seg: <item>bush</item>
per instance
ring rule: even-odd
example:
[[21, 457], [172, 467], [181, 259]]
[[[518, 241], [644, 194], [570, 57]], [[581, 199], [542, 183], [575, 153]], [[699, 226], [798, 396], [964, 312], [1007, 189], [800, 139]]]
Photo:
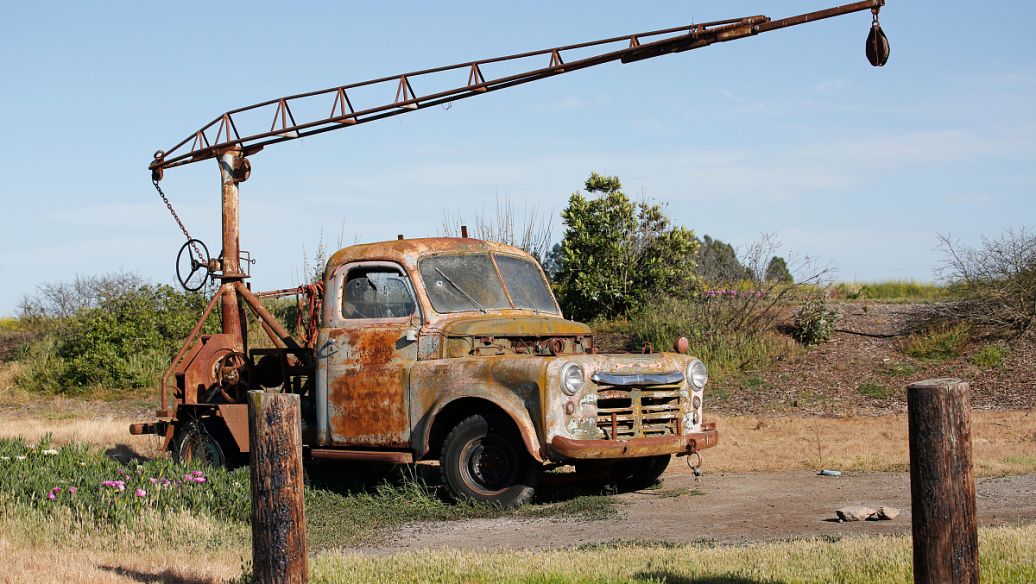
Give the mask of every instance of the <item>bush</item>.
[[630, 315], [652, 296], [685, 295], [698, 287], [695, 273], [698, 244], [693, 232], [685, 228], [672, 226], [661, 205], [634, 202], [622, 192], [619, 179], [593, 173], [585, 184], [586, 191], [600, 195], [591, 199], [578, 192], [571, 195], [568, 207], [561, 213], [566, 227], [560, 250], [561, 259], [556, 278], [556, 289], [564, 314], [578, 320], [589, 320], [601, 316], [608, 318]]
[[734, 280], [748, 273], [761, 273], [778, 246], [767, 236], [749, 245], [737, 262], [726, 262], [735, 268], [727, 280], [693, 298], [668, 297], [656, 298], [630, 318], [631, 349], [638, 350], [643, 343], [649, 342], [658, 350], [669, 350], [676, 337], [687, 336], [692, 353], [701, 358], [714, 370], [733, 372], [746, 369], [763, 367], [775, 359], [797, 349], [792, 340], [776, 331], [776, 326], [788, 306], [824, 296], [827, 269], [819, 269], [808, 259], [796, 262], [797, 284], [774, 281]]
[[807, 301], [799, 308], [794, 317], [792, 329], [792, 336], [802, 344], [808, 346], [813, 346], [828, 341], [833, 333], [838, 316], [836, 312], [830, 310], [824, 298], [818, 297]]
[[1036, 234], [1026, 228], [1009, 230], [997, 239], [983, 238], [980, 246], [974, 248], [961, 245], [945, 236], [940, 236], [941, 246], [947, 258], [939, 271], [959, 300], [943, 307], [936, 318], [963, 320], [979, 328], [980, 333], [996, 337], [1016, 336], [1031, 330], [1036, 322]]
[[925, 328], [910, 335], [904, 347], [904, 352], [911, 357], [928, 360], [946, 360], [958, 357], [962, 354], [970, 341], [972, 333], [972, 326], [965, 322], [943, 322], [929, 325]]
[[1010, 352], [1007, 346], [998, 343], [988, 344], [983, 346], [972, 355], [971, 360], [975, 366], [986, 369], [997, 369], [1002, 368]]
[[63, 385], [77, 387], [96, 385], [111, 388], [138, 388], [152, 385], [195, 324], [206, 303], [205, 298], [199, 294], [186, 294], [164, 285], [144, 285], [105, 301], [97, 307], [81, 311], [70, 321], [57, 353], [67, 362], [67, 369], [61, 379]]

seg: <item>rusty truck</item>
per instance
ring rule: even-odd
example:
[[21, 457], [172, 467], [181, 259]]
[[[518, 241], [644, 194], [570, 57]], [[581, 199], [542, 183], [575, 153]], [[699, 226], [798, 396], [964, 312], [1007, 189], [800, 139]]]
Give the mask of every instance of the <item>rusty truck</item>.
[[[268, 146], [375, 121], [609, 63], [632, 63], [860, 11], [873, 13], [865, 51], [872, 65], [883, 66], [890, 50], [877, 18], [885, 0], [868, 0], [776, 20], [762, 15], [699, 23], [394, 75], [270, 100], [223, 113], [169, 149], [156, 151], [149, 165], [153, 184], [187, 240], [177, 257], [177, 275], [184, 288], [195, 291], [218, 279], [208, 306], [161, 379], [158, 419], [131, 425], [133, 434], [158, 434], [176, 458], [228, 465], [241, 460], [249, 445], [246, 392], [287, 391], [301, 396], [304, 452], [310, 458], [398, 463], [437, 460], [446, 490], [453, 497], [515, 506], [530, 499], [544, 467], [575, 465], [576, 475], [606, 473], [620, 484], [634, 488], [650, 484], [662, 474], [673, 456], [691, 456], [700, 463], [700, 451], [718, 444], [716, 426], [703, 421], [703, 398], [709, 371], [701, 361], [687, 354], [686, 339], [677, 342], [672, 353], [600, 354], [590, 327], [565, 319], [538, 262], [516, 247], [467, 237], [395, 240], [347, 247], [332, 255], [320, 280], [286, 291], [253, 292], [249, 284], [251, 255], [240, 248], [239, 185], [251, 176], [250, 158]], [[221, 176], [222, 251], [213, 258], [204, 243], [192, 237], [159, 184], [168, 169], [214, 159]], [[292, 332], [264, 306], [264, 299], [295, 294], [300, 315]], [[249, 322], [265, 331], [269, 344], [250, 343]], [[391, 94], [395, 98], [356, 104], [357, 95]], [[220, 332], [204, 332], [218, 305]], [[249, 122], [266, 117], [273, 124], [250, 129]], [[424, 85], [450, 88], [424, 93], [414, 90]]]

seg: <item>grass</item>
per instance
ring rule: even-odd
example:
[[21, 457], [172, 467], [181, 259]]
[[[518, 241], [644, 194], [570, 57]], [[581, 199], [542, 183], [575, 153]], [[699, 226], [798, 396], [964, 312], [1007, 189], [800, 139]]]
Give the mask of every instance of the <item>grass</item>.
[[922, 369], [917, 365], [909, 362], [887, 362], [882, 365], [881, 372], [891, 377], [910, 377]]
[[[311, 561], [310, 580], [313, 584], [338, 583], [425, 582], [435, 584], [478, 582], [488, 584], [547, 583], [556, 584], [689, 582], [748, 584], [832, 582], [851, 584], [912, 583], [911, 545], [909, 536], [883, 536], [835, 540], [817, 539], [719, 547], [708, 543], [683, 545], [655, 545], [640, 543], [617, 543], [612, 545], [545, 551], [423, 551], [376, 557], [352, 553], [321, 554]], [[980, 530], [980, 569], [984, 583], [1007, 583], [1036, 581], [1036, 526], [991, 528]]]
[[983, 345], [971, 356], [971, 361], [976, 366], [985, 369], [997, 369], [1002, 368], [1010, 352], [1009, 348], [1003, 344], [995, 343]]
[[863, 396], [875, 399], [884, 400], [894, 396], [897, 390], [877, 383], [861, 383], [857, 388], [857, 392]]
[[972, 330], [969, 324], [962, 322], [937, 324], [912, 334], [908, 338], [903, 348], [903, 352], [909, 356], [917, 359], [933, 361], [943, 361], [952, 359], [961, 355], [967, 347], [971, 339]]
[[[779, 416], [775, 417], [741, 416], [734, 417], [708, 416], [717, 426], [721, 434], [720, 446], [704, 451], [704, 471], [709, 472], [734, 472], [836, 469], [844, 471], [873, 472], [905, 472], [909, 469], [907, 415], [887, 415], [883, 416], [828, 417]], [[972, 435], [975, 472], [977, 476], [995, 476], [1036, 473], [1036, 457], [1033, 446], [1036, 440], [1031, 413], [1026, 411], [992, 411], [972, 410]], [[859, 444], [867, 444], [867, 449], [861, 449]]]
[[883, 282], [857, 283], [839, 283], [832, 286], [828, 289], [828, 296], [835, 300], [871, 300], [889, 302], [915, 302], [920, 301], [929, 302], [945, 300], [950, 297], [949, 291], [946, 287], [928, 283], [921, 283], [913, 281], [885, 281]]

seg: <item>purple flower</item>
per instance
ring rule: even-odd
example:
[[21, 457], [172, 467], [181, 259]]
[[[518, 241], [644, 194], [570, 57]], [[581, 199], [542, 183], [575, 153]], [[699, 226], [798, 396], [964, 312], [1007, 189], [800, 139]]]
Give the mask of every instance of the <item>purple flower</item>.
[[196, 470], [191, 473], [194, 477], [201, 477], [205, 476], [202, 470]]
[[137, 497], [144, 497], [148, 494], [147, 493], [144, 489], [140, 488], [137, 488], [133, 494]]
[[199, 484], [203, 484], [207, 482], [207, 478], [203, 476], [198, 476], [193, 479], [195, 483]]
[[68, 490], [69, 494], [74, 495], [76, 494], [78, 490], [77, 487], [73, 486], [71, 487], [69, 487]]
[[125, 490], [125, 482], [121, 480], [112, 480], [110, 481], [103, 481], [101, 484], [102, 486], [117, 490], [121, 492]]
[[57, 497], [55, 493], [55, 492], [52, 491], [47, 494], [47, 498], [52, 501], [56, 501]]
[[160, 480], [154, 477], [150, 477], [149, 480], [151, 483], [152, 484], [158, 484], [159, 481]]

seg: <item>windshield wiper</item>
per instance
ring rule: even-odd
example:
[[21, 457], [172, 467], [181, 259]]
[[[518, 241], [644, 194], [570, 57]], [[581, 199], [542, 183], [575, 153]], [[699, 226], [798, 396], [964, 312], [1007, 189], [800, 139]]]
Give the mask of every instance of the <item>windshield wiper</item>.
[[435, 270], [443, 279], [451, 285], [470, 302], [481, 311], [482, 314], [487, 314], [488, 311], [471, 296], [440, 269], [436, 266]]

